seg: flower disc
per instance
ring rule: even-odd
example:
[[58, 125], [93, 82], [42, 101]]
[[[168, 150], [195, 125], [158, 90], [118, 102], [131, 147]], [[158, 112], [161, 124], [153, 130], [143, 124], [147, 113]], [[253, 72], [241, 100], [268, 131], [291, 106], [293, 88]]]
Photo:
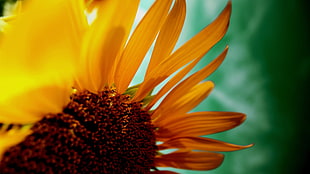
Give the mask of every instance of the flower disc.
[[33, 133], [27, 137], [23, 142], [11, 148], [5, 153], [0, 166], [0, 173], [18, 173], [22, 172], [31, 173], [36, 173], [40, 172], [49, 173], [148, 173], [154, 166], [154, 160], [157, 149], [155, 142], [154, 126], [151, 123], [150, 115], [141, 108], [141, 103], [129, 101], [129, 96], [119, 94], [112, 89], [106, 89], [98, 94], [96, 94], [86, 91], [73, 94], [70, 102], [64, 110], [63, 113], [46, 115], [43, 119], [32, 127]]

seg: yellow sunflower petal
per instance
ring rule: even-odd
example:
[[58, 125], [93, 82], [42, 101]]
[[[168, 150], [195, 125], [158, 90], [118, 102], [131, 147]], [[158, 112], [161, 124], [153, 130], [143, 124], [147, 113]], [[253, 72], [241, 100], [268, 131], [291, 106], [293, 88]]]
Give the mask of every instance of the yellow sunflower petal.
[[[8, 16], [0, 17], [0, 37], [2, 37], [2, 36], [7, 30], [10, 26], [9, 24], [16, 19], [16, 15], [10, 15], [12, 16]], [[1, 44], [1, 40], [0, 42]]]
[[150, 61], [146, 74], [146, 76], [147, 76], [149, 72], [153, 70], [163, 59], [169, 56], [173, 49], [178, 39], [180, 34], [183, 27], [184, 22], [186, 13], [186, 4], [185, 0], [177, 0], [174, 4], [174, 5], [167, 18], [167, 19], [164, 24], [160, 30]]
[[195, 113], [190, 113], [182, 115], [177, 115], [173, 117], [165, 117], [159, 122], [155, 121], [154, 123], [155, 127], [161, 128], [157, 132], [159, 138], [164, 138], [171, 137], [176, 135], [189, 136], [199, 136], [211, 134], [220, 132], [228, 130], [233, 128], [239, 125], [244, 121], [246, 117], [244, 113], [230, 112], [193, 112]]
[[22, 14], [18, 16], [14, 22], [12, 22], [11, 30], [6, 33], [1, 41], [1, 69], [9, 70], [15, 67], [13, 71], [18, 68], [34, 71], [50, 71], [52, 68], [55, 71], [61, 71], [66, 72], [72, 70], [72, 65], [78, 54], [81, 37], [79, 26], [75, 25], [76, 17], [73, 9], [77, 6], [77, 1], [70, 0], [66, 1], [57, 0], [53, 1], [44, 2], [37, 0], [29, 0], [25, 5]]
[[118, 55], [120, 49], [122, 49], [126, 41], [128, 36], [136, 14], [139, 3], [139, 0], [106, 0], [97, 2], [98, 10], [96, 20], [92, 24], [89, 31], [86, 35], [83, 47], [83, 55], [81, 63], [81, 66], [86, 68], [85, 70], [80, 72], [80, 76], [78, 79], [80, 86], [77, 88], [87, 89], [91, 91], [96, 92], [101, 89], [108, 84], [109, 77], [112, 77], [111, 71], [113, 66], [115, 63], [116, 56]]
[[229, 1], [226, 7], [216, 20], [214, 21], [208, 26], [181, 47], [170, 56], [163, 61], [152, 70], [141, 85], [136, 95], [139, 96], [136, 98], [142, 98], [148, 94], [153, 88], [183, 66], [200, 57], [208, 52], [225, 34], [228, 28], [231, 11], [231, 2]]
[[[0, 45], [0, 77], [1, 81], [0, 90], [0, 100], [1, 120], [17, 122], [16, 117], [20, 117], [23, 122], [32, 122], [34, 118], [38, 119], [38, 115], [31, 114], [37, 113], [56, 112], [60, 111], [67, 100], [71, 92], [72, 78], [76, 66], [74, 62], [78, 55], [79, 46], [81, 41], [79, 28], [72, 19], [78, 18], [74, 12], [73, 8], [76, 8], [78, 0], [69, 0], [65, 1], [59, 0], [50, 1], [30, 0], [24, 5], [23, 11], [10, 25], [10, 27], [2, 37]], [[10, 117], [14, 113], [20, 113], [15, 117]], [[35, 106], [36, 112], [32, 112]], [[54, 105], [49, 107], [50, 103]], [[41, 108], [39, 106], [47, 106]], [[43, 101], [48, 103], [41, 103]], [[29, 119], [27, 117], [32, 115]]]
[[253, 145], [242, 146], [228, 143], [208, 138], [198, 137], [178, 137], [176, 138], [171, 138], [160, 145], [158, 145], [159, 149], [159, 150], [168, 149], [188, 149], [195, 150], [214, 151], [222, 152], [229, 151], [234, 151], [239, 150], [250, 147]]
[[86, 6], [88, 12], [90, 12], [96, 8], [96, 7], [100, 6], [100, 4], [105, 0], [84, 0], [84, 2]]
[[19, 1], [16, 1], [14, 5], [12, 3], [12, 7], [9, 8], [11, 9], [6, 9], [4, 13], [4, 15], [10, 16], [12, 15], [16, 15], [20, 13], [21, 11], [23, 2], [21, 0], [17, 0]]
[[19, 130], [13, 129], [7, 132], [0, 132], [0, 162], [4, 152], [10, 147], [19, 143], [24, 140], [26, 136], [30, 134], [32, 132], [29, 130]]
[[164, 117], [169, 116], [181, 114], [183, 114], [189, 111], [199, 104], [199, 103], [207, 97], [213, 88], [214, 86], [213, 82], [209, 81], [198, 84], [191, 88], [182, 91], [178, 90], [172, 90], [156, 109], [153, 113], [152, 116], [153, 120], [155, 118], [154, 122], [160, 122]]
[[217, 167], [222, 163], [223, 159], [224, 156], [222, 154], [207, 152], [202, 152], [182, 151], [177, 151], [172, 153], [159, 156], [155, 158], [155, 166], [160, 167], [171, 167], [183, 169], [200, 170], [209, 170], [213, 169]]
[[82, 36], [85, 32], [87, 30], [88, 26], [87, 18], [84, 11], [86, 7], [82, 0], [77, 0], [71, 5], [73, 5], [70, 9], [71, 13], [73, 14], [72, 17], [71, 21], [73, 24], [73, 25], [77, 31], [76, 34], [78, 35], [75, 37], [79, 38], [82, 38]]
[[[62, 112], [64, 106], [69, 102], [71, 90], [71, 87], [64, 87], [63, 83], [69, 83], [65, 81], [57, 86], [57, 84], [46, 85], [40, 84], [40, 86], [36, 87], [36, 82], [33, 82], [33, 86], [27, 86], [24, 91], [16, 92], [6, 99], [0, 100], [0, 122], [5, 123], [20, 123], [24, 124], [31, 123], [35, 122], [39, 120], [45, 115], [49, 113], [57, 113]], [[20, 79], [19, 81], [21, 84], [18, 85], [22, 85], [23, 83]], [[25, 83], [32, 83], [30, 80]]]
[[123, 53], [117, 66], [115, 74], [115, 84], [119, 92], [122, 93], [126, 90], [128, 86], [140, 65], [150, 47], [158, 33], [166, 18], [168, 14], [172, 1], [173, 0], [157, 0], [153, 5], [148, 11], [133, 33], [125, 48]]
[[[208, 65], [199, 71], [189, 77], [181, 83], [176, 87], [176, 91], [178, 88], [181, 94], [183, 90], [186, 90], [192, 86], [196, 85], [198, 83], [207, 77], [215, 71], [223, 61], [226, 56], [228, 50], [227, 46], [226, 49], [214, 60]], [[146, 109], [150, 109], [161, 97], [165, 94], [175, 85], [179, 82], [196, 63], [196, 62], [200, 60], [201, 59], [197, 59], [191, 64], [185, 68], [181, 71], [175, 76], [158, 92], [154, 98], [147, 107]], [[180, 94], [176, 94], [174, 95], [178, 95]]]

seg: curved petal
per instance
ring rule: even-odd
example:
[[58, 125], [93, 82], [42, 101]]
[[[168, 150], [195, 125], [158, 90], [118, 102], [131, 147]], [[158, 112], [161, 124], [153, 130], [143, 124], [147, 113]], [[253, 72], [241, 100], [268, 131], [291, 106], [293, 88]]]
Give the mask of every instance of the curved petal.
[[[72, 79], [76, 66], [75, 62], [80, 48], [81, 35], [80, 30], [73, 19], [77, 18], [72, 8], [76, 8], [78, 1], [74, 0], [69, 0], [65, 1], [59, 0], [50, 1], [30, 0], [25, 4], [22, 12], [12, 23], [10, 27], [2, 37], [0, 45], [0, 77], [1, 81], [0, 88], [0, 101], [1, 119], [5, 118], [7, 121], [18, 122], [18, 120], [13, 120], [17, 117], [23, 117], [22, 122], [33, 121], [35, 116], [37, 118], [43, 115], [33, 115], [35, 113], [43, 113], [56, 112], [60, 111], [70, 96], [72, 84]], [[40, 108], [40, 107], [35, 108], [36, 112], [27, 112], [33, 109], [28, 109], [28, 105], [31, 108], [38, 106], [48, 106]], [[14, 113], [20, 113], [15, 117], [9, 117]], [[28, 121], [27, 117], [31, 115], [32, 116]], [[51, 102], [53, 106], [50, 106]]]
[[162, 144], [158, 145], [159, 150], [168, 149], [186, 149], [195, 150], [214, 151], [222, 152], [239, 150], [250, 147], [253, 145], [242, 146], [228, 143], [212, 139], [200, 137], [179, 137], [175, 138], [172, 138]]
[[[179, 90], [181, 93], [188, 88], [195, 85], [207, 77], [211, 74], [220, 66], [224, 59], [227, 53], [228, 49], [228, 47], [226, 47], [226, 49], [214, 60], [208, 65], [204, 67], [204, 68], [190, 76], [176, 87], [175, 86], [175, 90]], [[201, 60], [200, 59], [196, 59], [195, 61], [183, 70], [181, 71], [168, 82], [167, 83], [155, 96], [151, 102], [146, 108], [146, 109], [150, 109], [161, 97], [165, 94], [176, 84], [182, 79], [191, 68], [191, 67], [195, 65], [197, 61]], [[177, 95], [179, 94], [174, 94]]]
[[204, 55], [223, 37], [226, 32], [228, 28], [231, 11], [231, 2], [229, 1], [226, 7], [216, 20], [214, 21], [208, 26], [186, 43], [171, 55], [154, 68], [145, 79], [141, 85], [136, 95], [139, 99], [143, 98], [153, 89], [160, 83], [168, 77], [173, 73], [185, 65], [198, 58]]
[[158, 36], [156, 40], [156, 42], [149, 65], [147, 70], [146, 75], [147, 76], [149, 72], [153, 70], [162, 60], [170, 55], [178, 39], [180, 34], [183, 27], [184, 22], [186, 13], [186, 4], [185, 0], [177, 0], [174, 4], [174, 5], [160, 31]]
[[165, 117], [159, 122], [154, 122], [155, 127], [159, 128], [157, 132], [158, 136], [162, 138], [172, 137], [176, 135], [189, 136], [199, 136], [211, 134], [220, 132], [228, 130], [233, 128], [239, 125], [246, 119], [246, 115], [242, 113], [232, 112], [196, 112], [182, 115], [178, 115], [171, 117]]
[[150, 47], [158, 33], [166, 18], [170, 8], [172, 0], [157, 0], [153, 5], [148, 11], [133, 33], [124, 50], [124, 51], [116, 68], [115, 77], [115, 84], [119, 92], [124, 93], [128, 86], [140, 65]]
[[96, 92], [100, 90], [105, 86], [108, 85], [109, 79], [112, 75], [112, 69], [116, 61], [116, 58], [122, 48], [123, 48], [128, 36], [136, 14], [139, 3], [139, 0], [105, 0], [103, 1], [98, 1], [97, 4], [98, 9], [97, 16], [96, 20], [92, 24], [90, 28], [85, 37], [83, 48], [82, 59], [81, 63], [82, 69], [79, 76], [78, 81], [79, 86], [77, 88], [85, 89], [85, 88], [93, 92]]
[[181, 92], [178, 90], [172, 90], [155, 110], [152, 114], [152, 118], [156, 120], [153, 121], [155, 124], [163, 119], [168, 116], [183, 114], [189, 111], [199, 104], [199, 103], [207, 97], [213, 88], [214, 86], [213, 82], [209, 81], [198, 84], [191, 88], [184, 90]]
[[200, 170], [209, 170], [213, 169], [217, 167], [222, 163], [223, 159], [224, 156], [222, 154], [207, 152], [203, 152], [183, 151], [177, 151], [172, 153], [163, 155], [156, 157], [154, 162], [156, 167], [171, 167], [183, 169]]

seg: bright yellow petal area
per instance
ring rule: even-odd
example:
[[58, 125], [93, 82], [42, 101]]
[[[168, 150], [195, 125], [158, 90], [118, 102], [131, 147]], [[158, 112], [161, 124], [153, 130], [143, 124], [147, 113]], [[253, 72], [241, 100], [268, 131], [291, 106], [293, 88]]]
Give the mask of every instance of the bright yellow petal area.
[[[64, 81], [58, 84], [44, 84], [45, 79], [35, 79], [41, 82], [40, 86], [36, 86], [38, 81], [33, 81], [33, 79], [19, 79], [14, 77], [17, 83], [13, 82], [9, 84], [19, 85], [19, 87], [12, 87], [12, 91], [9, 91], [11, 95], [6, 98], [1, 97], [0, 104], [0, 122], [5, 123], [32, 123], [37, 121], [41, 119], [45, 115], [49, 113], [57, 113], [62, 112], [63, 108], [69, 101], [70, 97], [71, 89], [69, 81]], [[28, 83], [28, 85], [24, 85], [24, 89], [22, 89], [24, 83]], [[0, 87], [3, 89], [3, 86]]]
[[216, 20], [214, 21], [208, 26], [181, 47], [170, 56], [168, 57], [153, 69], [145, 79], [141, 85], [136, 95], [136, 98], [141, 100], [154, 88], [161, 82], [171, 75], [173, 73], [185, 65], [198, 58], [204, 55], [223, 37], [226, 32], [228, 28], [231, 11], [231, 2], [229, 1], [226, 7]]
[[244, 113], [230, 112], [209, 112], [199, 112], [189, 113], [182, 115], [171, 116], [163, 117], [160, 122], [154, 122], [155, 127], [159, 127], [157, 134], [158, 138], [165, 139], [170, 137], [181, 136], [199, 136], [211, 134], [220, 132], [228, 130], [233, 128], [239, 125], [244, 121], [246, 117]]
[[100, 6], [100, 4], [105, 0], [83, 0], [86, 2], [84, 2], [86, 6], [88, 12], [90, 12], [96, 8], [96, 7]]
[[23, 4], [22, 0], [18, 0], [14, 3], [16, 4], [13, 4], [7, 2], [7, 4], [5, 5], [12, 4], [9, 6], [11, 6], [9, 9], [4, 11], [4, 14], [5, 16], [16, 15], [20, 13], [22, 9], [22, 4]]
[[172, 0], [157, 0], [153, 5], [148, 11], [133, 33], [124, 51], [116, 68], [115, 77], [115, 84], [119, 92], [124, 93], [130, 83], [146, 54], [158, 33], [166, 18], [168, 14]]
[[250, 147], [253, 145], [242, 146], [228, 143], [208, 138], [198, 137], [178, 137], [176, 138], [172, 138], [166, 141], [162, 144], [158, 145], [159, 150], [168, 149], [186, 149], [195, 150], [214, 151], [222, 152], [229, 151], [234, 151], [239, 150]]
[[186, 4], [185, 0], [177, 0], [174, 4], [174, 5], [167, 18], [159, 33], [152, 55], [146, 74], [146, 75], [154, 69], [162, 60], [170, 55], [178, 39], [182, 29], [184, 23], [186, 12]]
[[16, 15], [10, 15], [12, 16], [8, 16], [0, 17], [0, 41], [2, 36], [10, 26], [10, 23], [16, 19]]
[[102, 1], [97, 1], [96, 7], [98, 7], [97, 17], [91, 26], [85, 37], [82, 55], [81, 67], [86, 67], [80, 73], [77, 79], [78, 89], [86, 89], [95, 92], [100, 90], [112, 80], [108, 79], [112, 77], [112, 70], [119, 52], [124, 46], [130, 32], [137, 10], [139, 4], [139, 0], [106, 0]]
[[[226, 49], [214, 60], [208, 65], [206, 66], [202, 69], [189, 77], [177, 86], [176, 89], [178, 89], [182, 94], [182, 91], [192, 87], [207, 77], [215, 71], [221, 64], [226, 56], [228, 50], [227, 46]], [[182, 70], [176, 75], [158, 92], [153, 99], [146, 108], [147, 109], [151, 109], [152, 106], [164, 95], [175, 85], [185, 76], [200, 59], [196, 59], [195, 61], [186, 67]]]
[[196, 85], [190, 88], [189, 88], [182, 90], [181, 88], [172, 90], [156, 109], [152, 114], [152, 116], [154, 124], [158, 123], [159, 122], [166, 117], [175, 116], [175, 115], [184, 114], [192, 109], [197, 106], [200, 102], [206, 98], [214, 87], [214, 86], [213, 82], [209, 81], [208, 81]]
[[223, 156], [222, 154], [207, 152], [201, 152], [185, 151], [181, 150], [172, 153], [163, 155], [156, 157], [154, 162], [156, 167], [171, 167], [183, 169], [198, 170], [209, 170], [213, 169], [217, 167], [221, 164], [223, 160]]
[[29, 129], [27, 130], [11, 129], [10, 131], [6, 132], [1, 132], [0, 130], [0, 162], [4, 152], [10, 147], [19, 143], [24, 140], [25, 137], [31, 133], [31, 131]]
[[43, 116], [42, 113], [57, 112], [61, 111], [64, 105], [68, 101], [71, 91], [72, 81], [76, 66], [75, 62], [79, 54], [82, 31], [81, 25], [77, 25], [77, 9], [81, 8], [78, 0], [56, 0], [50, 1], [30, 0], [25, 2], [21, 13], [10, 25], [10, 27], [2, 37], [0, 43], [0, 121], [25, 123], [32, 122]]

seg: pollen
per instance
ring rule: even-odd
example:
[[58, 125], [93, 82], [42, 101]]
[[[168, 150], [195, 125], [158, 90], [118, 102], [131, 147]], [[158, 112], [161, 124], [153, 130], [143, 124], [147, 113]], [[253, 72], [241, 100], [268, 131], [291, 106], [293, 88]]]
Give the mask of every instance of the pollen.
[[24, 141], [17, 145], [12, 147], [5, 152], [0, 165], [0, 173], [125, 173], [148, 173], [154, 166], [154, 160], [157, 149], [155, 138], [155, 129], [151, 122], [150, 114], [146, 111], [142, 109], [142, 103], [130, 101], [130, 96], [117, 93], [114, 89], [107, 88], [97, 94], [92, 93], [88, 91], [72, 93], [71, 100], [69, 104], [64, 108], [63, 113], [53, 114], [48, 114], [41, 120], [35, 124], [32, 128], [33, 133], [27, 137]]

